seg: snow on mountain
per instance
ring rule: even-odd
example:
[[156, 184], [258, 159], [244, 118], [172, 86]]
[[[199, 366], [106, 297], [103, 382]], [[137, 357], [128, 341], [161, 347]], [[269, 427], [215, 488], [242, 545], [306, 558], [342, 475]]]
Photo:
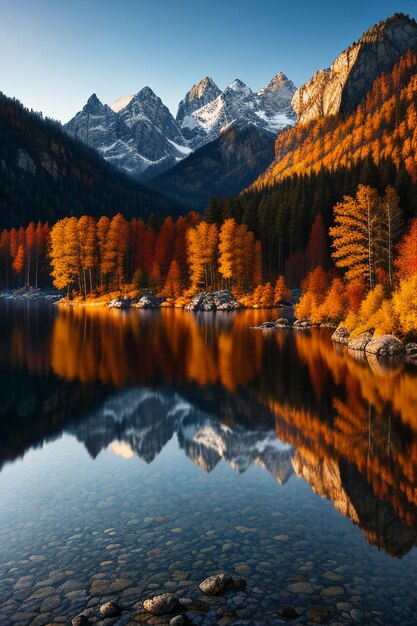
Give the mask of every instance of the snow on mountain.
[[195, 84], [182, 100], [179, 102], [176, 120], [184, 135], [188, 139], [193, 139], [193, 134], [188, 131], [192, 129], [192, 123], [191, 126], [184, 124], [184, 120], [189, 118], [195, 111], [216, 99], [221, 93], [221, 91], [211, 78], [206, 77], [196, 84]]
[[212, 101], [183, 117], [181, 121], [181, 129], [184, 135], [188, 135], [196, 148], [216, 138], [225, 127], [233, 121], [251, 123], [264, 130], [276, 133], [284, 127], [295, 124], [296, 118], [295, 114], [291, 107], [291, 101], [296, 90], [295, 85], [280, 72], [272, 80], [269, 85], [255, 94], [248, 86], [238, 79], [234, 80], [227, 88]]
[[291, 100], [295, 91], [294, 84], [279, 72], [265, 88], [256, 93], [237, 78], [222, 92], [210, 77], [206, 77], [194, 86], [179, 103], [176, 119], [150, 87], [145, 87], [135, 95], [121, 97], [110, 106], [101, 103], [95, 94], [90, 97], [83, 109], [72, 118], [64, 127], [69, 134], [93, 147], [107, 160], [137, 178], [150, 177], [169, 168], [198, 148], [217, 138], [229, 123], [252, 124], [261, 129], [277, 134], [283, 128], [296, 122], [296, 116], [291, 107]]
[[120, 98], [112, 103], [110, 107], [113, 111], [117, 113], [121, 110], [127, 106], [134, 96], [135, 95], [128, 95], [130, 96], [125, 96]]
[[175, 120], [169, 110], [148, 86], [133, 96], [121, 98], [110, 107], [101, 103], [95, 95], [91, 96], [82, 111], [66, 124], [65, 128], [70, 135], [83, 141], [100, 152], [105, 159], [137, 178], [150, 167], [167, 168], [186, 156], [189, 152], [187, 143], [181, 133]]

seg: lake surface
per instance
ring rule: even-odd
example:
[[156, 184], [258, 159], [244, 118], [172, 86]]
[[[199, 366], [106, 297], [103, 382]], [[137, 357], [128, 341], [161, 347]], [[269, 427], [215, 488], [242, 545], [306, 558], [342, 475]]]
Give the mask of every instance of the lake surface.
[[[308, 623], [307, 610], [318, 605], [331, 609], [331, 624], [417, 624], [417, 369], [385, 368], [332, 344], [327, 330], [263, 332], [249, 328], [277, 314], [268, 310], [197, 315], [174, 310], [121, 312], [97, 309], [65, 308], [34, 304], [1, 304], [0, 316], [0, 623], [38, 626], [65, 623], [88, 606], [95, 608], [104, 599], [118, 599], [127, 610], [113, 625], [146, 623], [139, 601], [166, 590], [192, 600], [193, 624], [278, 624], [280, 606], [291, 603], [301, 613], [297, 623]], [[203, 597], [197, 586], [206, 576], [222, 571], [246, 579], [248, 589], [212, 599]]]

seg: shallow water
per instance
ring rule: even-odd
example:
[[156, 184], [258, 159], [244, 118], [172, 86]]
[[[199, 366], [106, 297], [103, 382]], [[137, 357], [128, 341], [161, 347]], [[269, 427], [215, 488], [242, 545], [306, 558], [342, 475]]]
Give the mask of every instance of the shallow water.
[[[104, 598], [118, 599], [126, 609], [116, 625], [144, 621], [138, 604], [146, 597], [167, 590], [204, 603], [194, 606], [194, 624], [279, 624], [279, 607], [292, 603], [300, 613], [299, 623], [308, 623], [307, 610], [314, 605], [330, 607], [333, 624], [416, 624], [417, 588], [417, 371], [400, 366], [390, 369], [351, 355], [331, 343], [329, 332], [262, 332], [249, 328], [277, 314], [269, 311], [196, 315], [180, 311], [130, 312], [60, 308], [33, 304], [3, 304], [0, 310], [0, 624], [42, 625], [64, 623], [88, 606], [96, 607]], [[246, 592], [229, 592], [217, 599], [203, 598], [197, 587], [202, 578], [221, 571], [247, 579]]]

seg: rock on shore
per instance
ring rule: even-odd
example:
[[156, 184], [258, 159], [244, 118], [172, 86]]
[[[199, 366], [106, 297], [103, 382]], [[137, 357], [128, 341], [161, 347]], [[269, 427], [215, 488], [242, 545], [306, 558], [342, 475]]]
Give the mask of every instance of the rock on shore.
[[333, 342], [344, 344], [348, 344], [350, 340], [350, 332], [347, 328], [343, 326], [339, 326], [334, 332], [331, 338]]
[[371, 341], [373, 336], [371, 332], [365, 331], [349, 341], [347, 345], [349, 350], [360, 351], [364, 351], [369, 342]]
[[122, 297], [118, 297], [109, 301], [107, 305], [106, 304], [107, 308], [114, 309], [124, 310], [129, 309], [131, 305], [131, 300], [128, 298]]
[[153, 292], [149, 291], [142, 291], [138, 296], [134, 302], [132, 303], [132, 307], [136, 308], [147, 309], [152, 309], [159, 308], [164, 300], [163, 298], [158, 298]]
[[189, 311], [233, 311], [242, 308], [242, 306], [232, 294], [229, 290], [218, 290], [220, 291], [206, 292], [202, 292], [193, 297], [190, 303], [184, 308]]
[[417, 343], [409, 343], [405, 345], [395, 336], [391, 334], [385, 334], [374, 338], [372, 331], [366, 331], [361, 333], [355, 337], [351, 338], [350, 331], [345, 327], [341, 326], [336, 329], [332, 336], [332, 341], [342, 344], [347, 345], [348, 349], [353, 352], [364, 353], [363, 358], [365, 358], [365, 353], [368, 359], [375, 358], [382, 361], [387, 360], [404, 359], [407, 363], [417, 365]]

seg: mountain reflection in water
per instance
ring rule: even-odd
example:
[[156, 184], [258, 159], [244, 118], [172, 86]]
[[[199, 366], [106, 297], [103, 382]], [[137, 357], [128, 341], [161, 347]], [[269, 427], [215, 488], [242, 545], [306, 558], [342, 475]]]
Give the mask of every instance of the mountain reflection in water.
[[205, 472], [211, 472], [222, 459], [240, 474], [254, 464], [267, 469], [281, 486], [295, 473], [307, 481], [316, 493], [332, 500], [336, 508], [360, 527], [369, 542], [396, 556], [402, 556], [417, 543], [417, 494], [414, 481], [417, 474], [417, 371], [400, 366], [391, 370], [353, 357], [331, 343], [328, 331], [294, 334], [290, 332], [264, 333], [249, 328], [271, 316], [271, 312], [251, 311], [234, 314], [205, 314], [197, 316], [179, 311], [133, 312], [12, 305], [1, 309], [2, 329], [0, 349], [2, 400], [0, 407], [0, 464], [11, 461], [44, 442], [70, 432], [82, 442], [94, 459], [105, 448], [126, 458], [136, 455], [150, 464], [174, 435], [185, 454]]

